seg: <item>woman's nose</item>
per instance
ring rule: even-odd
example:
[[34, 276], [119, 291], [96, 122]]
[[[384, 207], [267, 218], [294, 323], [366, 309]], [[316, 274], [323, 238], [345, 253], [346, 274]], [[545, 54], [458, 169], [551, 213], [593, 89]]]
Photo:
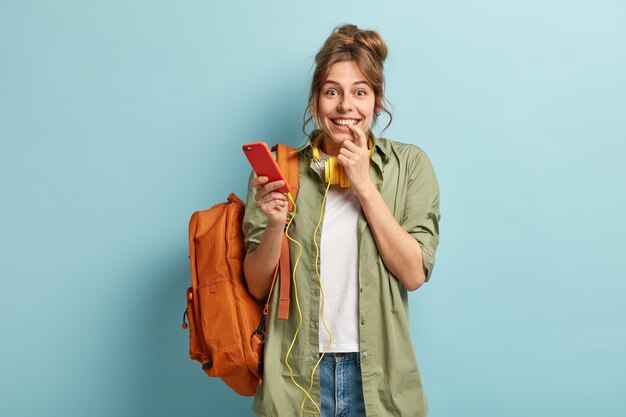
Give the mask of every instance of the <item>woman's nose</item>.
[[351, 98], [347, 93], [345, 96], [344, 94], [338, 104], [338, 110], [343, 112], [352, 110], [352, 105]]

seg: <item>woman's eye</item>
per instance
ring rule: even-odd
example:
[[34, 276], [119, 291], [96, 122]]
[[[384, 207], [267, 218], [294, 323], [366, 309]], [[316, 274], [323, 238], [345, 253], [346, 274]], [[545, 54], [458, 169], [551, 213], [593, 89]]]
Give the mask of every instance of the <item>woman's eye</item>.
[[325, 93], [329, 96], [337, 96], [338, 94], [339, 93], [335, 90], [329, 90]]
[[366, 95], [366, 91], [362, 90], [360, 90], [356, 92], [356, 95], [359, 96], [364, 96]]

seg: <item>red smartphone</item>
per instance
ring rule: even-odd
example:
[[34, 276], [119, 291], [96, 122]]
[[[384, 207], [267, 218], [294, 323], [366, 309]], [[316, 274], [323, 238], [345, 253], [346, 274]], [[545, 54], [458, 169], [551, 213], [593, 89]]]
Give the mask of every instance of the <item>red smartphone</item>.
[[257, 176], [264, 176], [269, 178], [269, 182], [283, 180], [285, 185], [275, 191], [283, 193], [287, 193], [291, 191], [289, 185], [268, 146], [263, 142], [243, 144], [242, 149]]

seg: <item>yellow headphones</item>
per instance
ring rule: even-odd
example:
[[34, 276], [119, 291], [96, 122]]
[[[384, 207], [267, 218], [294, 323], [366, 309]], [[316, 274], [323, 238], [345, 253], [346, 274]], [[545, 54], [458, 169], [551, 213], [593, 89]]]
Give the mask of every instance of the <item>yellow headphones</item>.
[[[343, 167], [338, 162], [337, 157], [330, 157], [324, 160], [324, 182], [333, 185], [339, 185], [343, 188], [350, 188], [350, 183]], [[323, 132], [316, 137], [313, 143], [313, 153], [315, 161], [321, 161], [319, 145], [320, 146], [322, 139]], [[374, 142], [370, 136], [368, 139], [369, 156], [371, 159]]]

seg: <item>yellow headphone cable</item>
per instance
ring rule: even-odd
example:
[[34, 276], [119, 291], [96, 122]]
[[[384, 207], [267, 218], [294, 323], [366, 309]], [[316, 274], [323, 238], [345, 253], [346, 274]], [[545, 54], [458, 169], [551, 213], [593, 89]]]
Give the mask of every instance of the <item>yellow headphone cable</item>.
[[[287, 194], [288, 198], [293, 205], [293, 213], [287, 225], [285, 233], [288, 239], [298, 246], [299, 249], [292, 273], [292, 278], [294, 289], [294, 296], [298, 313], [299, 321], [292, 341], [285, 357], [285, 362], [289, 370], [292, 381], [305, 395], [301, 404], [301, 411], [311, 414], [321, 414], [320, 408], [310, 394], [313, 387], [315, 370], [316, 371], [323, 358], [328, 351], [332, 343], [332, 335], [325, 320], [324, 309], [325, 311], [325, 298], [319, 268], [319, 260], [320, 250], [316, 238], [324, 212], [325, 205], [327, 194], [332, 182], [328, 182], [323, 198], [321, 208], [320, 215], [313, 235], [313, 239], [316, 249], [316, 257], [315, 262], [317, 279], [320, 287], [322, 323], [329, 336], [329, 341], [313, 369], [310, 378], [310, 384], [307, 391], [299, 384], [295, 380], [292, 369], [289, 363], [289, 357], [302, 325], [302, 312], [299, 303], [297, 289], [296, 273], [298, 265], [302, 252], [302, 245], [289, 235], [289, 228], [297, 212], [297, 207], [290, 192]], [[313, 404], [316, 410], [311, 410], [304, 407], [308, 398]]]

